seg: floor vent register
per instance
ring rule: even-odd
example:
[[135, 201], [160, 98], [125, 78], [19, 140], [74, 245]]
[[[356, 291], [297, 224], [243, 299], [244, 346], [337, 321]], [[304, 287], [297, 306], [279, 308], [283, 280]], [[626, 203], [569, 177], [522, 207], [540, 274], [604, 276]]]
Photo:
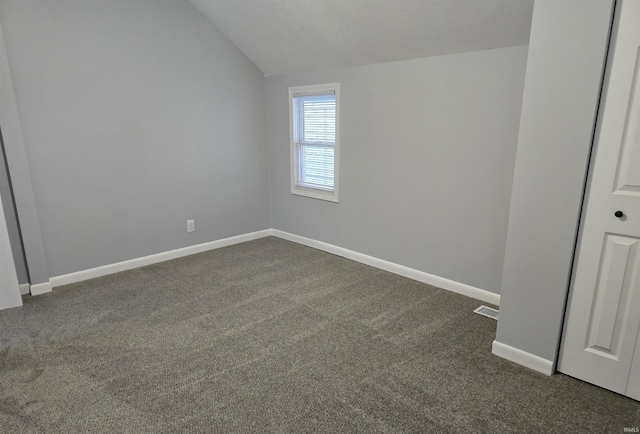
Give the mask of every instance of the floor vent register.
[[494, 309], [483, 305], [474, 310], [474, 313], [477, 313], [484, 316], [497, 320], [498, 318], [499, 311], [496, 309]]

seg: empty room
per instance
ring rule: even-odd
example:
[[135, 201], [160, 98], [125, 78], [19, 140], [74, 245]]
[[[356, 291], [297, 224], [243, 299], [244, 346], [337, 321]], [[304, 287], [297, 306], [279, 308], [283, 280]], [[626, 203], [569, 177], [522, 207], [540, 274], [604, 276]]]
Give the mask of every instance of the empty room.
[[640, 0], [0, 0], [0, 432], [286, 432], [496, 432], [640, 432], [640, 56]]

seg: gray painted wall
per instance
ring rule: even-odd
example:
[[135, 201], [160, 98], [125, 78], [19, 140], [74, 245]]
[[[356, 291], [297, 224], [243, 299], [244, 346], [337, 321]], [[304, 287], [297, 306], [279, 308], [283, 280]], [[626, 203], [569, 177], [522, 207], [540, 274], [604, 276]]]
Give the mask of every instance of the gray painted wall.
[[[267, 110], [267, 139], [269, 148], [273, 228], [329, 243], [493, 292], [500, 292], [509, 206], [527, 53], [527, 47], [509, 48], [350, 68], [330, 69], [298, 74], [266, 78]], [[341, 86], [341, 134], [340, 203], [334, 203], [291, 195], [289, 174], [288, 86], [339, 82]]]
[[612, 11], [612, 1], [606, 0], [536, 0], [534, 9], [512, 195], [497, 336], [496, 341], [555, 362], [561, 330], [583, 189], [602, 77]]
[[[267, 154], [265, 145], [263, 76], [250, 61], [186, 1], [156, 0], [116, 1], [81, 0], [47, 1], [4, 0], [0, 5], [0, 22], [3, 28], [35, 198], [40, 219], [45, 253], [51, 277], [270, 227]], [[196, 233], [186, 233], [186, 219], [196, 219]]]

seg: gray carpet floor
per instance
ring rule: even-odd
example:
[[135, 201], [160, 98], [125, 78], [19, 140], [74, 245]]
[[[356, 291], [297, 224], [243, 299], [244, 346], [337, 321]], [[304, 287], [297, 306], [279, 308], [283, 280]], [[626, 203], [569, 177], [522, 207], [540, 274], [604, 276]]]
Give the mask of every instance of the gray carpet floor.
[[640, 403], [560, 374], [547, 377], [490, 354], [497, 322], [471, 312], [480, 302], [310, 248], [275, 238], [267, 238], [54, 289], [51, 294], [25, 298], [25, 306], [0, 312], [0, 432], [22, 432], [150, 432], [379, 432], [588, 433], [623, 432], [624, 427], [640, 427]]

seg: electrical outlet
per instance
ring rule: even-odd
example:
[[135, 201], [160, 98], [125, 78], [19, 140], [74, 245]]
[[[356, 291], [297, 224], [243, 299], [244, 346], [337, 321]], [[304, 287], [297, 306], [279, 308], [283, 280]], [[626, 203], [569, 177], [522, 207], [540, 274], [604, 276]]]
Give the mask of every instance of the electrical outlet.
[[194, 232], [195, 230], [195, 220], [187, 220], [187, 232]]

